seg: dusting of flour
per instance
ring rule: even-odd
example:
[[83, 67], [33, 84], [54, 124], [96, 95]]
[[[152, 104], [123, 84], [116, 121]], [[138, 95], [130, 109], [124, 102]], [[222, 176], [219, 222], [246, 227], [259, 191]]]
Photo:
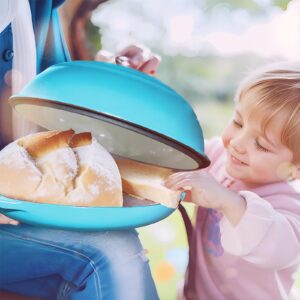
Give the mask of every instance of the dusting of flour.
[[[3, 149], [0, 152], [0, 161], [2, 165], [6, 165], [20, 170], [25, 169], [31, 169], [36, 175], [41, 176], [42, 176], [42, 174], [35, 164], [35, 162], [25, 149], [17, 143], [19, 141], [14, 141], [8, 145]], [[31, 177], [35, 179], [39, 177]]]
[[50, 153], [46, 155], [37, 161], [38, 166], [47, 166], [51, 168], [51, 171], [54, 175], [64, 186], [68, 186], [75, 177], [78, 171], [77, 159], [72, 149], [68, 147], [64, 147], [66, 148], [61, 148]]
[[[103, 146], [99, 144], [95, 138], [92, 138], [92, 144], [75, 148], [65, 147], [51, 152], [39, 159], [34, 160], [24, 148], [18, 144], [18, 140], [6, 146], [0, 153], [0, 164], [20, 170], [31, 168], [30, 169], [39, 176], [33, 176], [27, 180], [41, 180], [45, 174], [52, 174], [55, 178], [55, 183], [49, 191], [47, 184], [39, 186], [32, 197], [48, 197], [52, 193], [59, 195], [66, 198], [72, 203], [80, 202], [84, 201], [89, 203], [101, 194], [101, 186], [94, 181], [87, 187], [83, 186], [81, 180], [78, 180], [78, 167], [85, 165], [92, 169], [100, 180], [105, 179], [105, 184], [107, 191], [113, 191], [117, 189], [123, 190], [119, 170], [114, 160], [107, 150]], [[76, 180], [76, 189], [73, 185], [74, 180]]]
[[[74, 149], [76, 153], [81, 164], [85, 165], [89, 165], [93, 170], [99, 177], [106, 178], [107, 182], [106, 181], [108, 190], [112, 190], [116, 187], [119, 187], [121, 189], [122, 186], [121, 179], [118, 168], [114, 160], [104, 147], [98, 143], [96, 139], [92, 137], [92, 143], [87, 146], [78, 147]], [[89, 191], [93, 194], [99, 194], [99, 187], [94, 185], [89, 185]]]

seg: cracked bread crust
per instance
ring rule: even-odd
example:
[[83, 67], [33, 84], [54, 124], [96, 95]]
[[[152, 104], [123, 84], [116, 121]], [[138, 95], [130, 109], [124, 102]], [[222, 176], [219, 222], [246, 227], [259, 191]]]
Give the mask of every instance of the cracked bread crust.
[[53, 131], [43, 132], [26, 136], [10, 144], [0, 152], [0, 194], [12, 198], [34, 202], [80, 206], [123, 206], [122, 185], [120, 175], [114, 160], [108, 152], [92, 137], [91, 133], [87, 132], [76, 134], [73, 129], [65, 131]]

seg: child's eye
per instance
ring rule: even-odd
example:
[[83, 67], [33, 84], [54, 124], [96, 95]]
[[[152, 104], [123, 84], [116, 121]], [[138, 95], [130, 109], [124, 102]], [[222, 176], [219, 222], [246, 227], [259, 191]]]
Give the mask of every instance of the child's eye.
[[233, 120], [234, 125], [238, 127], [242, 128], [242, 124], [235, 120]]
[[255, 140], [255, 145], [256, 147], [259, 151], [270, 152], [269, 150], [259, 144], [257, 140]]

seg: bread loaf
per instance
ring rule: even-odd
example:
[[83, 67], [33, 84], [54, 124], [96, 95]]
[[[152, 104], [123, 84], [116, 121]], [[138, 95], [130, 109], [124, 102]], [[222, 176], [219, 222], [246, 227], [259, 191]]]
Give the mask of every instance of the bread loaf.
[[0, 153], [0, 194], [12, 198], [41, 203], [81, 206], [123, 206], [123, 196], [122, 191], [134, 197], [153, 201], [172, 208], [177, 208], [181, 192], [168, 189], [164, 185], [164, 180], [172, 174], [171, 170], [124, 159], [114, 159], [92, 136], [90, 132], [76, 133], [71, 129], [66, 131], [49, 131], [25, 136], [6, 146]]
[[174, 191], [169, 189], [164, 186], [165, 179], [173, 173], [171, 170], [138, 162], [132, 160], [120, 159], [116, 159], [117, 164], [121, 175], [122, 180], [123, 192], [136, 197], [153, 201], [164, 205], [171, 208], [176, 208], [178, 205], [181, 193], [180, 191]]
[[81, 206], [123, 206], [122, 187], [121, 180], [117, 165], [112, 157], [88, 132], [76, 134], [72, 129], [65, 131], [53, 131], [43, 132], [27, 136], [19, 139], [5, 147], [0, 153], [0, 194], [12, 198], [34, 202]]

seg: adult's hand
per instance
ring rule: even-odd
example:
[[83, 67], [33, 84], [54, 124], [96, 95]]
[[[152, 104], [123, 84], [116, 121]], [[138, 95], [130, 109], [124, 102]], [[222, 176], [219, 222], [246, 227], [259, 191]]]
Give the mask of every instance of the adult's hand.
[[0, 214], [0, 224], [5, 224], [14, 225], [18, 225], [19, 223], [20, 222], [9, 218], [6, 216], [2, 214]]
[[124, 49], [114, 55], [106, 50], [101, 50], [96, 54], [95, 59], [97, 61], [101, 61], [115, 63], [135, 69], [153, 76], [157, 70], [161, 60], [160, 56], [152, 53], [149, 48], [142, 46], [138, 45], [130, 45]]

